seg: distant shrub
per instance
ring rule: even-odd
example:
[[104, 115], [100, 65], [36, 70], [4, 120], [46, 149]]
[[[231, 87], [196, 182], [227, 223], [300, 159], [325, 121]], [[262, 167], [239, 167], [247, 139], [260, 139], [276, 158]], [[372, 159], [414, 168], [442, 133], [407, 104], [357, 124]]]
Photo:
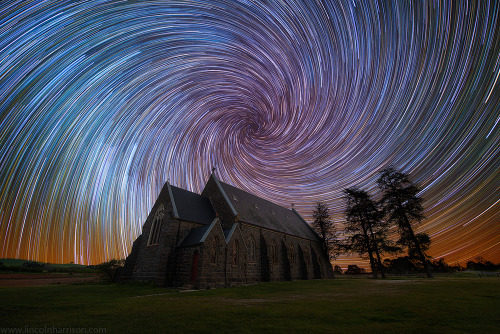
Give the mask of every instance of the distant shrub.
[[27, 261], [22, 264], [23, 269], [24, 268], [44, 268], [44, 264], [34, 261]]
[[348, 268], [345, 272], [345, 274], [349, 275], [364, 274], [366, 273], [366, 270], [363, 268], [361, 268], [356, 265], [348, 265]]
[[121, 259], [121, 260], [112, 259], [112, 260], [102, 263], [96, 266], [97, 269], [101, 272], [105, 274], [112, 280], [114, 276], [117, 269], [124, 266], [125, 260]]
[[342, 274], [343, 272], [342, 268], [340, 266], [336, 265], [334, 267], [334, 274]]

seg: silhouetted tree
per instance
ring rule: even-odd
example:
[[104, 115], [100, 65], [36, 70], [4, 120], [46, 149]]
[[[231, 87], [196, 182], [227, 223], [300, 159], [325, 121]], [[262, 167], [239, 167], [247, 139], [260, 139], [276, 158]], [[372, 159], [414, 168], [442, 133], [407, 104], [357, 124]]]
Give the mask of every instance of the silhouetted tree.
[[381, 253], [384, 246], [389, 244], [387, 237], [387, 229], [381, 219], [382, 216], [378, 208], [377, 203], [372, 200], [367, 192], [356, 188], [349, 188], [344, 190], [346, 205], [345, 216], [346, 214], [346, 234], [350, 235], [347, 242], [346, 248], [361, 255], [368, 254], [372, 271], [373, 277], [378, 279], [378, 272], [385, 279], [384, 266], [381, 259]]
[[336, 242], [336, 234], [335, 229], [330, 217], [329, 209], [327, 205], [323, 203], [317, 202], [313, 214], [314, 221], [312, 224], [313, 229], [317, 232], [320, 237], [322, 241], [322, 245], [325, 252], [329, 257], [330, 260], [337, 257], [339, 253], [339, 249]]
[[384, 262], [385, 266], [390, 273], [395, 274], [408, 274], [420, 272], [413, 260], [408, 256], [403, 257], [398, 257], [394, 259], [385, 259]]
[[439, 272], [443, 273], [452, 272], [456, 270], [455, 268], [450, 266], [445, 262], [444, 258], [441, 258], [441, 259], [431, 262], [432, 270], [435, 272]]
[[[430, 236], [426, 233], [418, 233], [415, 235], [418, 241], [418, 243], [427, 260], [430, 261], [431, 259], [426, 253], [430, 247], [431, 241]], [[399, 241], [400, 244], [405, 245], [409, 245], [408, 252], [409, 257], [413, 259], [420, 259], [420, 254], [419, 256], [418, 249], [414, 246], [416, 245], [405, 238], [407, 237], [402, 237]]]
[[[430, 265], [421, 243], [424, 237], [422, 234], [416, 235], [413, 230], [413, 225], [420, 223], [423, 218], [422, 198], [417, 196], [420, 191], [418, 186], [411, 182], [407, 174], [397, 171], [391, 167], [382, 171], [380, 176], [377, 181], [378, 185], [383, 192], [383, 196], [381, 202], [388, 222], [396, 224], [399, 230], [400, 236], [399, 242], [408, 248], [410, 256], [413, 255], [418, 257], [422, 264], [426, 273], [427, 277], [433, 277], [430, 269]], [[430, 239], [427, 235], [428, 241], [430, 245]]]
[[[408, 274], [420, 272], [422, 271], [422, 266], [419, 260], [407, 256], [391, 259], [385, 259], [384, 263], [388, 271], [389, 272], [395, 274]], [[451, 266], [445, 262], [445, 261], [442, 257], [441, 259], [432, 261], [431, 263], [432, 271], [435, 272], [447, 273], [451, 272], [460, 271], [461, 269], [460, 265], [455, 266]]]
[[486, 271], [492, 271], [500, 269], [500, 263], [494, 264], [494, 263], [490, 261], [486, 261], [482, 256], [479, 256], [475, 258], [476, 262], [471, 260], [466, 263], [466, 269], [468, 270], [481, 271], [481, 272]]

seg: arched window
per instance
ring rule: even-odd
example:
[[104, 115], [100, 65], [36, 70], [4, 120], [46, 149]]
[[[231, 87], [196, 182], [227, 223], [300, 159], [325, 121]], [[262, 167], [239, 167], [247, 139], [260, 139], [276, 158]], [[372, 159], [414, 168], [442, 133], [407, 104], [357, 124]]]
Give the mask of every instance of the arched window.
[[309, 267], [310, 263], [310, 256], [309, 247], [306, 247], [304, 250], [304, 258], [305, 262]]
[[272, 249], [271, 248], [272, 261], [275, 263], [279, 262], [278, 261], [278, 250], [277, 245], [275, 240], [273, 240]]
[[295, 264], [295, 252], [293, 244], [290, 244], [289, 255], [290, 260], [290, 264], [293, 265]]
[[239, 244], [237, 240], [236, 240], [233, 247], [232, 257], [233, 259], [233, 265], [238, 265], [239, 263]]
[[159, 244], [160, 235], [162, 220], [163, 222], [164, 212], [164, 208], [163, 204], [161, 204], [156, 211], [152, 222], [149, 236], [148, 241], [148, 246], [155, 245]]
[[256, 248], [255, 241], [253, 236], [250, 237], [249, 257], [250, 261], [255, 261], [256, 255]]
[[211, 263], [217, 263], [217, 256], [218, 244], [218, 240], [217, 236], [213, 238], [211, 251], [210, 255]]

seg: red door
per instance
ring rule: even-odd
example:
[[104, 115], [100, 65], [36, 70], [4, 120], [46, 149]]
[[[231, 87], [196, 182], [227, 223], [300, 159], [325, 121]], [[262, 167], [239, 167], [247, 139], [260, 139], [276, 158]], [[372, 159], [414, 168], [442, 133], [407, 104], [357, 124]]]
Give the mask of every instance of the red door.
[[196, 251], [193, 256], [192, 266], [191, 275], [191, 281], [195, 281], [197, 277], [198, 265], [199, 256], [199, 252], [197, 251]]

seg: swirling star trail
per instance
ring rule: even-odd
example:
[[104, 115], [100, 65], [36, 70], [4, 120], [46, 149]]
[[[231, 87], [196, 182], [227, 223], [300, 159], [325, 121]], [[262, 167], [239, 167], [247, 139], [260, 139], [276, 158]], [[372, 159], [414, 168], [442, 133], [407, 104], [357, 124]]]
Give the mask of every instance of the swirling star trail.
[[265, 1], [185, 1], [1, 1], [0, 8], [0, 256], [55, 262], [97, 263], [113, 258], [125, 258], [163, 184], [168, 180], [176, 186], [200, 192], [214, 165], [221, 180], [287, 207], [292, 204], [309, 220], [316, 200], [329, 204], [336, 222], [342, 221], [342, 188], [357, 185], [378, 196], [375, 180], [380, 170], [390, 165], [408, 173], [422, 188], [426, 217], [418, 229], [432, 235], [431, 256], [462, 262], [480, 255], [492, 261], [500, 262], [500, 11], [498, 1], [467, 2], [463, 1]]

